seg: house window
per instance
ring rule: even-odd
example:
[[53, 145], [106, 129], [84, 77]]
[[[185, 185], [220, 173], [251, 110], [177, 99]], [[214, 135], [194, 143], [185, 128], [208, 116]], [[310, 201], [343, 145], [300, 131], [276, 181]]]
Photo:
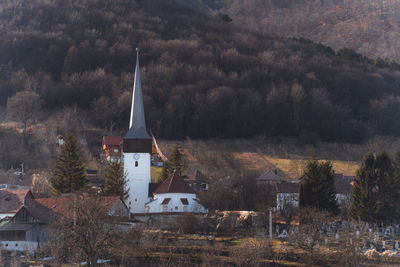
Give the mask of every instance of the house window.
[[114, 153], [118, 153], [119, 151], [119, 149], [118, 148], [114, 148]]
[[178, 206], [175, 206], [175, 210], [178, 210]]
[[207, 191], [208, 189], [208, 184], [206, 183], [202, 183], [201, 186], [200, 186], [203, 191]]
[[135, 161], [135, 167], [138, 167], [138, 161]]

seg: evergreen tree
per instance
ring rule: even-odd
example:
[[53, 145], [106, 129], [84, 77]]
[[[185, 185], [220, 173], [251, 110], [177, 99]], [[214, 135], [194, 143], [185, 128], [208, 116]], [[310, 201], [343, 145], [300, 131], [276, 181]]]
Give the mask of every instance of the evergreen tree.
[[179, 144], [176, 144], [174, 147], [170, 157], [168, 161], [164, 163], [162, 170], [159, 177], [158, 181], [161, 182], [165, 181], [172, 173], [175, 169], [179, 175], [182, 175], [182, 172], [185, 167], [183, 160], [183, 155]]
[[66, 138], [65, 144], [61, 146], [61, 152], [57, 160], [56, 166], [54, 170], [54, 178], [51, 183], [52, 184], [53, 192], [58, 195], [65, 193], [69, 193], [78, 191], [84, 188], [88, 181], [86, 173], [86, 166], [82, 159], [77, 140], [75, 136], [69, 133]]
[[179, 175], [181, 175], [183, 170], [185, 167], [183, 160], [183, 155], [181, 151], [181, 148], [179, 144], [176, 144], [173, 149], [172, 153], [170, 157], [169, 164], [172, 171], [176, 170]]
[[327, 161], [319, 163], [316, 159], [308, 162], [305, 169], [304, 174], [304, 178], [302, 183], [300, 187], [299, 198], [299, 202], [300, 216], [301, 214], [301, 209], [307, 207], [316, 209], [322, 211], [327, 211], [335, 215], [339, 213], [339, 208], [336, 199], [336, 194], [334, 186], [334, 173], [331, 162]]
[[169, 162], [164, 162], [163, 165], [158, 181], [158, 182], [162, 182], [166, 180], [172, 173], [173, 169], [172, 170], [168, 163]]
[[376, 188], [375, 165], [375, 158], [373, 154], [369, 153], [364, 156], [361, 166], [357, 171], [356, 177], [353, 184], [352, 188], [351, 197], [351, 205], [349, 211], [350, 217], [357, 220], [361, 220], [367, 222], [373, 222], [375, 217], [376, 205], [376, 196], [375, 192]]
[[121, 163], [119, 162], [113, 162], [109, 164], [108, 164], [105, 172], [104, 187], [103, 191], [104, 195], [113, 196], [117, 195], [123, 197], [121, 198], [125, 199], [128, 197], [129, 189], [127, 189], [126, 184], [126, 176], [124, 173], [123, 167]]
[[397, 206], [397, 201], [400, 196], [400, 184], [399, 169], [397, 166], [398, 158], [396, 158], [394, 166], [388, 155], [384, 152], [383, 152], [377, 156], [368, 153], [364, 158], [361, 166], [357, 173], [352, 189], [351, 197], [350, 216], [354, 219], [367, 222], [388, 223], [393, 222], [399, 218], [399, 209]]

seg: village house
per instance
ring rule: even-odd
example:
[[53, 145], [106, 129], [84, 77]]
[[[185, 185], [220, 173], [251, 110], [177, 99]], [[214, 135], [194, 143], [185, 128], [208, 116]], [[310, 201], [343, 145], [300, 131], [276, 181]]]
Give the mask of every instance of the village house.
[[102, 148], [106, 153], [106, 157], [107, 161], [112, 162], [119, 162], [120, 159], [122, 155], [122, 143], [123, 137], [121, 136], [103, 136], [102, 144]]
[[49, 223], [50, 223], [57, 219], [57, 214], [50, 209], [40, 204], [32, 198], [26, 198], [22, 207], [20, 207], [14, 216], [6, 223], [0, 226], [0, 245], [1, 249], [15, 251], [26, 251], [33, 253], [36, 249], [41, 247], [49, 239], [50, 235]]
[[[50, 224], [56, 220], [60, 216], [64, 216], [72, 218], [74, 216], [73, 211], [74, 200], [77, 195], [71, 194], [67, 194], [60, 197], [46, 198], [41, 198], [35, 199], [30, 191], [27, 192], [24, 196], [23, 192], [18, 192], [22, 200], [21, 205], [13, 216], [5, 223], [0, 226], [0, 247], [5, 250], [16, 251], [25, 251], [32, 253], [38, 248], [42, 247], [49, 238], [51, 233]], [[124, 229], [130, 228], [130, 223], [126, 224], [129, 220], [130, 213], [128, 208], [120, 196], [104, 196], [99, 198], [99, 204], [105, 207], [108, 215], [120, 218], [119, 225]], [[10, 196], [13, 197], [12, 193]]]
[[285, 181], [284, 180], [280, 175], [279, 177], [277, 170], [269, 170], [256, 178], [256, 181], [257, 185], [268, 184], [277, 184]]
[[[70, 213], [74, 204], [74, 198], [77, 197], [73, 194], [67, 194], [60, 197], [44, 198], [40, 198], [36, 199], [36, 201], [60, 215], [69, 217], [73, 216]], [[108, 215], [109, 216], [121, 217], [121, 219], [129, 219], [129, 211], [127, 206], [122, 200], [120, 196], [102, 196], [98, 197], [99, 201], [99, 204], [105, 207]]]
[[194, 180], [191, 184], [191, 187], [196, 191], [198, 192], [201, 191], [203, 192], [211, 190], [210, 189], [209, 183], [210, 184], [209, 180], [201, 171], [197, 170], [196, 171]]
[[32, 199], [34, 198], [30, 190], [7, 190], [4, 189], [0, 190], [0, 220], [2, 220], [8, 217], [10, 218], [14, 216], [23, 205], [26, 200], [28, 199]]
[[338, 203], [341, 208], [348, 208], [350, 205], [351, 199], [350, 195], [351, 193], [352, 181], [353, 183], [355, 177], [353, 176], [346, 176], [343, 174], [335, 174], [335, 181], [334, 181], [336, 193], [336, 198]]
[[[299, 195], [299, 189], [302, 178], [293, 182], [288, 182], [284, 181], [276, 185], [276, 197], [277, 211], [282, 210], [289, 206], [294, 207], [298, 207]], [[354, 176], [344, 176], [344, 174], [335, 174], [334, 181], [334, 185], [336, 193], [336, 199], [338, 203], [341, 208], [348, 208], [350, 204], [351, 185], [354, 180]]]
[[276, 185], [276, 205], [277, 211], [280, 211], [290, 207], [291, 208], [296, 208], [298, 207], [299, 197], [299, 183], [293, 183], [284, 181]]

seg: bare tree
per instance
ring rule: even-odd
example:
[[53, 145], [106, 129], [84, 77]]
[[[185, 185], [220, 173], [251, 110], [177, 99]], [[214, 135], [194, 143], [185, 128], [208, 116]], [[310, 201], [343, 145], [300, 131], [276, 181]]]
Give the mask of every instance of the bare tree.
[[46, 171], [41, 171], [40, 173], [36, 173], [32, 175], [32, 182], [31, 189], [33, 193], [34, 193], [36, 197], [38, 196], [43, 197], [52, 195], [51, 194], [51, 185], [50, 183], [51, 173], [50, 173]]
[[107, 215], [106, 203], [100, 202], [99, 198], [82, 195], [70, 198], [70, 204], [63, 215], [53, 226], [54, 234], [50, 243], [51, 251], [56, 258], [66, 262], [73, 261], [81, 261], [86, 260], [89, 267], [97, 266], [97, 260], [106, 255], [117, 244], [119, 233], [115, 219]]
[[297, 246], [307, 252], [308, 256], [307, 263], [310, 267], [314, 264], [315, 258], [318, 253], [318, 249], [320, 242], [321, 238], [321, 234], [323, 230], [323, 226], [329, 221], [330, 215], [328, 212], [319, 211], [315, 209], [309, 207], [302, 209], [300, 216], [302, 218], [300, 219], [301, 223], [291, 236], [292, 242], [295, 242]]
[[7, 104], [7, 113], [8, 117], [14, 119], [23, 124], [24, 134], [26, 134], [27, 126], [31, 123], [36, 119], [39, 112], [41, 110], [42, 102], [39, 95], [33, 91], [28, 90], [24, 91], [20, 91], [13, 96], [8, 99]]

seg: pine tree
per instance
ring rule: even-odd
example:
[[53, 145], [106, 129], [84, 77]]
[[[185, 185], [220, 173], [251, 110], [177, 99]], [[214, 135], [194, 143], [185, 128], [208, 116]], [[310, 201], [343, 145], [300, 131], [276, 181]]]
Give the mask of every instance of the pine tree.
[[160, 182], [162, 182], [166, 180], [172, 173], [172, 172], [176, 170], [179, 175], [182, 175], [182, 172], [185, 167], [183, 160], [183, 154], [181, 153], [181, 149], [179, 144], [176, 144], [174, 147], [169, 160], [166, 163], [165, 161], [158, 180]]
[[182, 172], [185, 167], [183, 160], [183, 155], [181, 151], [181, 148], [179, 144], [176, 144], [173, 149], [172, 154], [170, 157], [169, 164], [173, 172], [175, 169], [180, 176]]
[[375, 166], [375, 157], [370, 153], [364, 156], [361, 166], [357, 171], [356, 177], [353, 184], [352, 188], [351, 197], [351, 205], [349, 211], [350, 217], [356, 220], [359, 220], [367, 222], [372, 222], [374, 221], [376, 206], [376, 196], [375, 192], [376, 187]]
[[120, 196], [124, 199], [128, 198], [129, 189], [127, 189], [126, 184], [126, 176], [123, 169], [122, 164], [119, 162], [113, 162], [109, 164], [108, 163], [105, 173], [104, 187], [103, 191], [104, 195], [108, 195], [108, 196], [112, 195], [116, 196], [116, 195]]
[[58, 195], [66, 193], [76, 192], [84, 188], [88, 181], [86, 173], [86, 166], [82, 159], [79, 148], [77, 139], [74, 135], [68, 134], [66, 138], [65, 144], [61, 148], [61, 152], [57, 160], [56, 166], [54, 170], [54, 178], [51, 183], [52, 183], [53, 192]]
[[301, 215], [301, 209], [307, 207], [316, 209], [322, 211], [327, 211], [335, 215], [339, 213], [339, 208], [336, 199], [336, 194], [334, 186], [334, 177], [335, 177], [332, 165], [329, 161], [319, 163], [316, 159], [308, 162], [305, 169], [304, 174], [304, 179], [300, 187], [299, 198], [299, 209]]
[[376, 157], [377, 188], [377, 192], [376, 215], [377, 221], [381, 223], [389, 223], [393, 222], [398, 218], [399, 212], [398, 204], [397, 202], [400, 197], [400, 186], [399, 177], [395, 174], [395, 170], [391, 160], [387, 153], [383, 152]]
[[396, 201], [400, 198], [400, 182], [399, 169], [397, 166], [398, 158], [395, 159], [394, 164], [386, 153], [382, 152], [378, 156], [368, 153], [364, 158], [361, 166], [357, 173], [352, 189], [351, 197], [350, 216], [354, 219], [367, 222], [388, 223], [393, 222], [399, 219], [399, 209]]
[[162, 182], [169, 178], [169, 177], [171, 174], [173, 170], [171, 168], [168, 163], [169, 162], [164, 162], [161, 172], [159, 177], [158, 182]]

